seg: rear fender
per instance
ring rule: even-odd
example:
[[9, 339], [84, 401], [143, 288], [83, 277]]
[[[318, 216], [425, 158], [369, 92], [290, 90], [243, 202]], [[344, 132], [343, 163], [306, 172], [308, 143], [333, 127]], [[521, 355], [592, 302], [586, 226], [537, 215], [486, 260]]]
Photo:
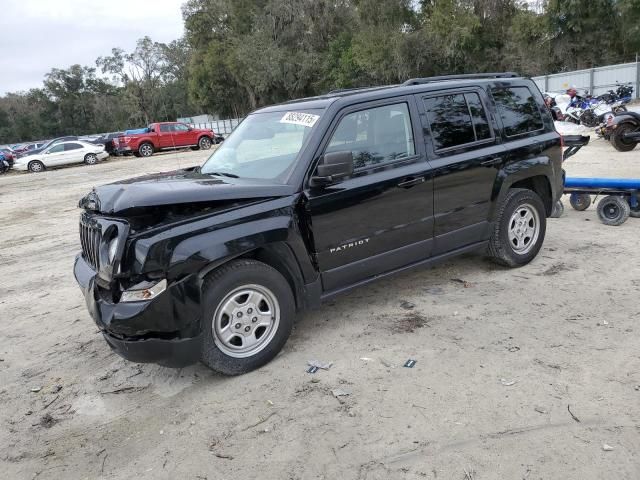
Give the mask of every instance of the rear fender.
[[531, 158], [510, 163], [501, 169], [496, 178], [496, 182], [494, 186], [492, 205], [490, 211], [490, 221], [494, 221], [498, 212], [499, 207], [508, 193], [509, 189], [522, 187], [531, 189], [540, 195], [547, 211], [547, 215], [550, 214], [553, 203], [552, 199], [558, 194], [553, 191], [552, 183], [549, 177], [551, 166], [548, 157], [541, 156]]

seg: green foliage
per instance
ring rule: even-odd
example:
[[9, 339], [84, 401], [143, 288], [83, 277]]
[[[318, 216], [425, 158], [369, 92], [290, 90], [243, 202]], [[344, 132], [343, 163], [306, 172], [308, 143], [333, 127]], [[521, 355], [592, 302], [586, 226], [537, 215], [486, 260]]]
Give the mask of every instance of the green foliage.
[[411, 77], [456, 73], [511, 70], [531, 75], [631, 60], [640, 49], [640, 0], [364, 0], [187, 0], [182, 7], [186, 36], [166, 45], [143, 36], [131, 53], [115, 47], [109, 55], [96, 59], [96, 68], [74, 65], [66, 69], [53, 69], [45, 78], [43, 88], [0, 97], [0, 143], [68, 134], [118, 130], [205, 112], [235, 118], [261, 106], [341, 88], [397, 83]]

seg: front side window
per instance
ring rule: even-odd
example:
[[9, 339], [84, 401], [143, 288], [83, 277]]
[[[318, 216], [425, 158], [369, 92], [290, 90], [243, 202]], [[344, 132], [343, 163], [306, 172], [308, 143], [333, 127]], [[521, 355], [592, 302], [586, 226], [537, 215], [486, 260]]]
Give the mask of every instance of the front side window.
[[179, 132], [187, 132], [189, 129], [186, 125], [180, 124], [174, 124], [174, 131]]
[[250, 115], [237, 126], [233, 132], [211, 156], [201, 168], [201, 172], [206, 174], [275, 181], [279, 183], [285, 183], [295, 164], [296, 159], [306, 140], [323, 113], [323, 109], [309, 109], [300, 111], [255, 113]]
[[436, 151], [472, 143], [493, 138], [492, 134], [484, 107], [477, 93], [470, 92], [424, 98], [424, 102], [432, 137], [433, 144]]
[[506, 135], [510, 137], [515, 136], [542, 129], [544, 126], [539, 107], [530, 90], [526, 87], [509, 87], [511, 88], [494, 89], [492, 94], [496, 104], [497, 110], [501, 117]]
[[348, 114], [341, 120], [332, 137], [326, 149], [325, 153], [344, 151], [351, 151], [354, 159], [354, 168], [365, 168], [382, 164], [409, 157], [415, 154], [415, 149], [409, 109], [406, 103], [397, 104], [369, 109]]

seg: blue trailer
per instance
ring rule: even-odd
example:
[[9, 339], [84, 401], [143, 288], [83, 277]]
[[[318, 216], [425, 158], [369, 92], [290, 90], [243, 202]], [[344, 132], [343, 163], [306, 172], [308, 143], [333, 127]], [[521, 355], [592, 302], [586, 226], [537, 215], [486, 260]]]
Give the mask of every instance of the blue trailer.
[[640, 217], [640, 178], [635, 179], [613, 178], [584, 178], [570, 177], [565, 179], [564, 194], [570, 194], [570, 204], [575, 210], [582, 211], [587, 209], [592, 203], [591, 195], [607, 195], [598, 203], [597, 210], [598, 216], [604, 224], [617, 226], [622, 224], [630, 217]]

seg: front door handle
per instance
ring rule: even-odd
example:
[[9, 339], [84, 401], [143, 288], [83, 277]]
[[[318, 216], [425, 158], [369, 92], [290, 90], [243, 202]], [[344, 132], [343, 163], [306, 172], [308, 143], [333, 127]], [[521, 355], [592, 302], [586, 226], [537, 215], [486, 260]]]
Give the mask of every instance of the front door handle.
[[484, 166], [490, 166], [498, 164], [502, 162], [502, 158], [500, 157], [495, 157], [481, 162], [481, 165]]
[[425, 181], [424, 177], [413, 178], [411, 177], [406, 179], [405, 179], [397, 185], [398, 187], [403, 188], [410, 188], [414, 186], [422, 183]]

